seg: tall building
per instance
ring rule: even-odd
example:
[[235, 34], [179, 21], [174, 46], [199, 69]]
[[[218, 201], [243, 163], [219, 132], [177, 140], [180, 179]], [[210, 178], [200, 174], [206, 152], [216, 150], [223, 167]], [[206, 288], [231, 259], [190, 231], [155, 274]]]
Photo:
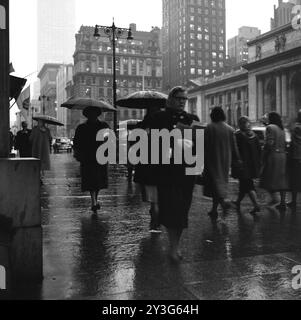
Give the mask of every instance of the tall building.
[[248, 41], [253, 39], [260, 35], [262, 33], [261, 32], [258, 28], [254, 27], [250, 27], [244, 26], [240, 28], [239, 27], [238, 35], [228, 40], [228, 55], [229, 57], [234, 59], [235, 63], [240, 64], [238, 63], [247, 62], [248, 60], [248, 44], [247, 46]]
[[37, 28], [38, 32], [37, 37], [38, 42], [37, 47], [38, 70], [39, 72], [45, 63], [71, 63], [73, 60], [73, 55], [75, 44], [75, 36], [76, 30], [75, 21], [76, 17], [75, 6], [75, 0], [37, 0]]
[[278, 6], [277, 8], [275, 4], [274, 7], [274, 16], [271, 20], [271, 30], [282, 26], [291, 22], [292, 22], [293, 16], [292, 10], [295, 5], [301, 5], [301, 0], [290, 0], [287, 2], [283, 2], [283, 0], [278, 0]]
[[[127, 34], [117, 40], [116, 47], [116, 69], [117, 97], [120, 98], [126, 96], [130, 93], [145, 89], [162, 91], [162, 57], [160, 45], [160, 36], [161, 30], [155, 26], [150, 32], [138, 31], [135, 24], [130, 24], [134, 40], [128, 41], [126, 38]], [[101, 36], [97, 41], [94, 36], [94, 27], [82, 26], [76, 36], [76, 49], [74, 55], [74, 78], [73, 95], [76, 97], [90, 97], [96, 99], [105, 100], [112, 103], [113, 93], [113, 69], [112, 71], [113, 58], [112, 45], [108, 37], [105, 35], [104, 30], [100, 30]], [[121, 107], [118, 112], [118, 121], [130, 119], [141, 119], [144, 113], [140, 110], [128, 110]], [[76, 126], [82, 119], [73, 119], [73, 126]], [[105, 115], [108, 121], [112, 120], [112, 112]]]
[[176, 85], [186, 85], [190, 79], [205, 76], [210, 76], [220, 69], [224, 67], [226, 51], [226, 21], [225, 0], [163, 0], [163, 28], [162, 32], [163, 50], [163, 67], [164, 89], [168, 89]]
[[57, 99], [57, 85], [56, 81], [57, 75], [61, 65], [56, 63], [46, 63], [42, 68], [38, 75], [39, 80], [40, 78], [41, 89], [40, 93], [41, 109], [42, 113], [50, 116], [57, 117], [57, 105], [56, 107]]
[[69, 64], [65, 65], [61, 65], [58, 71], [56, 79], [56, 87], [57, 115], [57, 119], [64, 124], [64, 126], [57, 128], [57, 135], [61, 137], [72, 137], [75, 133], [69, 131], [72, 129], [70, 128], [71, 116], [71, 110], [61, 107], [62, 104], [68, 100], [68, 95], [67, 88], [68, 84], [73, 80], [73, 64]]

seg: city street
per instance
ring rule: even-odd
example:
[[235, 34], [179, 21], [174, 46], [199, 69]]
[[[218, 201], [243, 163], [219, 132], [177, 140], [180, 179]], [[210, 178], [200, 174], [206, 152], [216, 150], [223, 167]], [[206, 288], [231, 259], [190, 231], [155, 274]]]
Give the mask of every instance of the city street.
[[[249, 199], [244, 200], [241, 217], [233, 210], [224, 223], [220, 222], [213, 226], [207, 214], [210, 208], [210, 200], [202, 198], [201, 187], [196, 187], [190, 215], [190, 228], [185, 231], [181, 247], [184, 260], [178, 265], [172, 264], [167, 257], [167, 240], [165, 231], [161, 234], [152, 234], [148, 232], [149, 222], [148, 205], [141, 202], [139, 190], [135, 184], [127, 182], [125, 168], [110, 168], [110, 188], [101, 193], [101, 209], [97, 218], [91, 216], [89, 195], [80, 192], [79, 166], [71, 154], [56, 154], [51, 157], [53, 168], [46, 176], [41, 192], [44, 262], [44, 280], [41, 286], [25, 286], [19, 289], [14, 298], [39, 299], [68, 299], [133, 300], [148, 299], [159, 300], [248, 299], [301, 299], [301, 290], [292, 289], [293, 278], [292, 267], [301, 264], [300, 242], [301, 238], [301, 214], [294, 215], [288, 210], [285, 215], [273, 210], [264, 209], [257, 220], [247, 213], [250, 208]], [[234, 198], [238, 183], [231, 182], [231, 197]], [[260, 199], [264, 204], [265, 194], [260, 192]]]

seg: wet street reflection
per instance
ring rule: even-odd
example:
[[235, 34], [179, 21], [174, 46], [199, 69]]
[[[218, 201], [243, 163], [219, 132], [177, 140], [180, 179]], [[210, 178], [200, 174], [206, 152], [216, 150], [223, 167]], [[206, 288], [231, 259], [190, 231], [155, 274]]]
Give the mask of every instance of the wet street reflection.
[[[185, 232], [181, 246], [183, 261], [175, 266], [167, 257], [167, 237], [164, 229], [161, 235], [148, 233], [149, 219], [148, 205], [142, 202], [139, 187], [126, 179], [126, 167], [110, 167], [110, 181], [108, 190], [101, 191], [100, 197], [101, 209], [97, 217], [91, 215], [89, 194], [82, 193], [80, 188], [79, 165], [69, 153], [52, 155], [53, 170], [46, 175], [41, 192], [43, 231], [44, 269], [44, 280], [41, 286], [32, 286], [26, 291], [19, 288], [15, 298], [48, 299], [151, 299], [156, 300], [175, 299], [189, 300], [200, 299], [301, 299], [301, 292], [292, 288], [292, 268], [301, 263], [300, 241], [301, 237], [301, 219], [300, 208], [295, 216], [289, 210], [283, 213], [265, 208], [255, 218], [248, 214], [251, 205], [246, 199], [242, 205], [241, 216], [232, 210], [226, 219], [213, 224], [207, 215], [210, 209], [210, 199], [203, 198], [201, 187], [195, 187], [193, 204], [191, 209], [189, 227]], [[231, 184], [230, 197], [235, 198], [238, 186], [234, 180]], [[266, 195], [260, 190], [260, 200], [264, 204]]]

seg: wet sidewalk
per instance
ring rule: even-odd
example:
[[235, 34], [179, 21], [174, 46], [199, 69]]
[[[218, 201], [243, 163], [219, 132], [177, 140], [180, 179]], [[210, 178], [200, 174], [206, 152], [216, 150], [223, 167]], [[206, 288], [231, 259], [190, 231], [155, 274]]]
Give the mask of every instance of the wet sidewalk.
[[[219, 222], [214, 226], [206, 214], [210, 208], [210, 201], [202, 197], [201, 187], [196, 187], [190, 215], [189, 229], [184, 232], [181, 248], [184, 259], [179, 265], [172, 264], [167, 257], [168, 244], [165, 230], [162, 234], [152, 234], [148, 233], [149, 221], [148, 205], [141, 202], [139, 188], [133, 183], [128, 183], [125, 168], [110, 167], [110, 188], [100, 193], [101, 207], [97, 218], [93, 218], [90, 211], [90, 194], [83, 194], [80, 189], [79, 165], [69, 153], [52, 155], [53, 170], [45, 178], [41, 196], [42, 202], [43, 245], [44, 257], [44, 282], [39, 286], [19, 287], [14, 299], [88, 299], [111, 300], [181, 300], [226, 299], [301, 299], [301, 289], [295, 291], [292, 286], [294, 276], [292, 272], [293, 267], [301, 264], [301, 206], [298, 207], [299, 214], [293, 215], [289, 210], [284, 213], [265, 208], [256, 220], [249, 214], [250, 204], [248, 198], [243, 203], [241, 216], [232, 210], [225, 223]], [[230, 192], [233, 199], [237, 188], [237, 183], [232, 182]], [[261, 192], [260, 197], [263, 203], [266, 195]]]

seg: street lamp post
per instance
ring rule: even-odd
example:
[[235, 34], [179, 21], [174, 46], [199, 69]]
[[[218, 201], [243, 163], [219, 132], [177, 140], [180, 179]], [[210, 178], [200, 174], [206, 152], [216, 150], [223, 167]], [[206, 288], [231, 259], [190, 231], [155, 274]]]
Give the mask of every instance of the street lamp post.
[[[114, 108], [117, 108], [116, 104], [117, 98], [117, 93], [116, 72], [116, 40], [121, 37], [124, 33], [124, 32], [128, 32], [127, 40], [133, 40], [133, 38], [131, 28], [122, 28], [116, 27], [114, 21], [113, 22], [112, 26], [106, 26], [96, 25], [95, 28], [94, 36], [97, 40], [101, 37], [99, 31], [99, 29], [104, 29], [104, 33], [110, 38], [112, 44], [113, 52], [113, 104]], [[114, 114], [114, 131], [117, 132], [118, 122], [117, 115], [117, 111], [115, 111]]]
[[49, 102], [50, 101], [49, 97], [48, 97], [44, 95], [39, 97], [39, 101], [42, 101], [42, 114], [45, 115], [45, 100]]

